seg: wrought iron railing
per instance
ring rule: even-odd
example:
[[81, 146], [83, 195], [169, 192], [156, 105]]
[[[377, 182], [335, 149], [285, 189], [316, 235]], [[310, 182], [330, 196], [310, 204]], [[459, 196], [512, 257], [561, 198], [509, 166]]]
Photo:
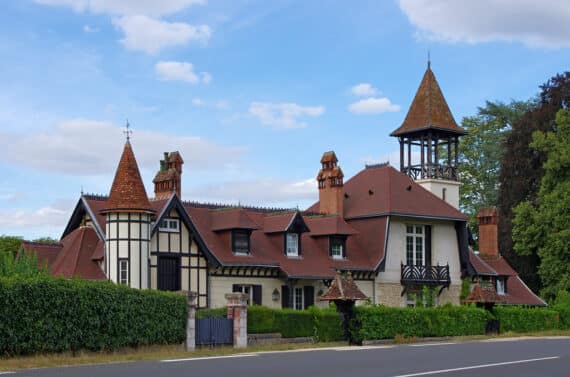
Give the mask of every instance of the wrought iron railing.
[[401, 284], [405, 286], [412, 285], [430, 285], [434, 286], [436, 285], [449, 286], [451, 281], [450, 278], [449, 265], [442, 266], [436, 265], [437, 266], [414, 265], [407, 265], [401, 264]]
[[427, 178], [444, 179], [458, 181], [459, 179], [457, 174], [457, 170], [455, 166], [441, 165], [437, 164], [432, 166], [426, 165], [423, 166], [419, 165], [405, 166], [402, 171], [405, 174], [409, 176], [414, 179], [422, 179]]

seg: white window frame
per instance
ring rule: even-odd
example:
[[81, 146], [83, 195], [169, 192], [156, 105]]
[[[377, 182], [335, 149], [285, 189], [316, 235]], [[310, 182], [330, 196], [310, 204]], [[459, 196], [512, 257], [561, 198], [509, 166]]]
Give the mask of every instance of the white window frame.
[[[127, 259], [120, 259], [118, 260], [119, 266], [119, 273], [118, 280], [119, 284], [123, 284], [128, 285], [129, 281], [129, 260]], [[123, 278], [123, 274], [124, 272], [124, 276]]]
[[179, 232], [180, 228], [180, 220], [176, 218], [166, 218], [160, 221], [159, 228], [160, 231], [169, 232]]
[[253, 285], [241, 284], [238, 285], [239, 293], [245, 294], [248, 296], [247, 300], [247, 304], [248, 306], [252, 305], [253, 301]]
[[498, 295], [505, 295], [506, 293], [506, 288], [505, 290], [506, 283], [504, 278], [502, 278], [498, 277], [496, 280], [496, 290]]
[[[417, 224], [406, 224], [405, 252], [406, 265], [423, 266], [425, 265], [425, 226]], [[412, 248], [412, 256], [411, 261], [408, 256], [409, 252], [408, 248], [410, 245]], [[421, 248], [421, 259], [418, 259], [418, 247]]]
[[[343, 255], [346, 251], [342, 249], [346, 246], [346, 241], [339, 237], [332, 236], [329, 240], [330, 244], [330, 254], [331, 258], [336, 259], [343, 259], [344, 257]], [[335, 245], [339, 247], [335, 250], [335, 246], [334, 241], [332, 240], [339, 241], [341, 242], [337, 245]]]
[[299, 255], [299, 240], [300, 238], [298, 233], [286, 233], [286, 255], [289, 257], [298, 257]]
[[[298, 310], [304, 310], [304, 288], [302, 287], [296, 287], [292, 289], [293, 293], [293, 309]], [[300, 302], [298, 303], [297, 301], [299, 298]]]

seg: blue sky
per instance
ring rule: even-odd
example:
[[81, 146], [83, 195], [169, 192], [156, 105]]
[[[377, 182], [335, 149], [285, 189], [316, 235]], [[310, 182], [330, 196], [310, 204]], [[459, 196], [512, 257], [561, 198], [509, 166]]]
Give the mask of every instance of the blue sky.
[[315, 178], [323, 151], [335, 150], [347, 178], [355, 174], [368, 162], [388, 161], [397, 166], [397, 143], [387, 135], [401, 124], [426, 67], [427, 51], [431, 51], [432, 66], [457, 121], [472, 114], [487, 100], [527, 99], [537, 93], [539, 85], [555, 74], [567, 69], [570, 59], [570, 8], [565, 1], [496, 0], [464, 1], [442, 0], [356, 1], [86, 0], [4, 0], [0, 6], [0, 234], [59, 237], [82, 190], [107, 195], [124, 142], [122, 129], [128, 117], [133, 130], [132, 143], [150, 197], [153, 189], [151, 181], [164, 151], [180, 150], [185, 161], [183, 177], [183, 199], [305, 208], [317, 198]]

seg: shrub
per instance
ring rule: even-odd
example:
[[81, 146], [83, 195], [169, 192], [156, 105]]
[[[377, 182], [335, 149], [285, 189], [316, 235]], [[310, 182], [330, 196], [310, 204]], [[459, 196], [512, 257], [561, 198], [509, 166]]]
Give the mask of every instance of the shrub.
[[196, 314], [196, 318], [198, 319], [209, 318], [226, 318], [227, 316], [227, 310], [226, 306], [221, 308], [207, 309], [201, 309], [197, 310]]
[[307, 310], [284, 309], [276, 311], [276, 325], [283, 338], [302, 337], [310, 337], [314, 336], [313, 316], [311, 312]]
[[36, 254], [31, 254], [31, 255], [23, 253], [17, 256], [15, 256], [11, 253], [0, 251], [0, 277], [12, 277], [17, 276], [23, 278], [38, 276], [49, 276], [46, 266], [38, 267], [38, 260]]
[[559, 312], [560, 316], [560, 320], [559, 327], [562, 329], [570, 329], [570, 292], [564, 291], [559, 291], [556, 298], [554, 302], [553, 309]]
[[350, 325], [351, 336], [356, 341], [393, 338], [397, 335], [407, 337], [446, 336], [469, 335], [484, 334], [487, 320], [492, 316], [486, 311], [478, 308], [462, 306], [445, 306], [429, 308], [392, 308], [381, 306], [355, 307], [355, 316]]
[[276, 318], [276, 314], [278, 310], [269, 308], [262, 306], [252, 306], [248, 308], [247, 318], [248, 326], [248, 333], [256, 334], [259, 333], [273, 333], [280, 332]]
[[333, 309], [319, 310], [313, 307], [308, 309], [310, 310], [313, 316], [313, 325], [314, 327], [313, 332], [316, 341], [326, 342], [342, 340], [344, 337], [344, 332], [342, 320], [342, 316]]
[[559, 327], [560, 315], [557, 311], [551, 309], [541, 308], [528, 308], [512, 306], [499, 306], [494, 309], [495, 316], [500, 322], [501, 331], [526, 332], [556, 329]]
[[77, 279], [67, 280], [61, 278], [36, 277], [27, 279], [0, 278], [0, 355], [30, 354], [40, 352], [48, 352], [75, 351], [80, 349], [97, 350], [112, 350], [122, 347], [152, 344], [179, 343], [184, 342], [187, 313], [186, 297], [177, 294], [148, 290], [142, 291], [106, 282], [96, 282]]

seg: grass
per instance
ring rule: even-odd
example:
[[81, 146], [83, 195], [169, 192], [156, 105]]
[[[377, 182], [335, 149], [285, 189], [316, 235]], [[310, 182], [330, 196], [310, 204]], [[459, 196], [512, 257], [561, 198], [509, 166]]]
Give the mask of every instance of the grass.
[[[281, 351], [311, 348], [320, 348], [346, 346], [347, 342], [331, 342], [329, 343], [314, 343], [267, 345], [253, 346], [242, 349], [235, 349], [229, 346], [210, 348], [197, 348], [196, 352], [187, 353], [181, 345], [161, 345], [122, 349], [114, 352], [95, 352], [83, 351], [75, 353], [44, 354], [6, 358], [0, 358], [0, 371], [60, 366], [126, 362], [148, 360], [153, 360], [215, 356], [268, 351]], [[508, 332], [493, 336], [480, 335], [452, 337], [450, 339], [456, 342], [467, 341], [473, 341], [496, 338], [529, 337], [558, 336], [570, 336], [570, 330], [549, 330], [540, 332], [524, 333], [518, 333]], [[399, 344], [414, 343], [421, 340], [421, 338], [399, 336], [394, 339], [394, 343]]]

